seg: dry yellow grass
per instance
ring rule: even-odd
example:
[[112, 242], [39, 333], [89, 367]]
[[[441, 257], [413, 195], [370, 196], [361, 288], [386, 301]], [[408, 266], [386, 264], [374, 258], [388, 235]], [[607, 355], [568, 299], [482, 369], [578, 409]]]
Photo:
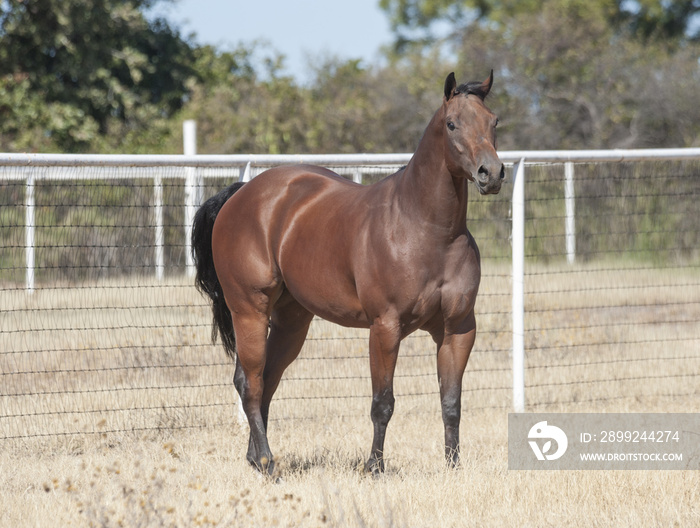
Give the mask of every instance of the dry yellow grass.
[[[273, 405], [270, 441], [278, 462], [278, 481], [257, 477], [244, 460], [248, 429], [237, 422], [230, 366], [219, 349], [208, 344], [210, 314], [187, 282], [175, 278], [165, 287], [149, 281], [108, 283], [100, 293], [82, 287], [37, 291], [33, 297], [7, 290], [0, 292], [1, 372], [0, 526], [683, 526], [700, 525], [700, 474], [692, 471], [507, 471], [507, 416], [510, 404], [510, 306], [508, 269], [487, 269], [478, 306], [480, 333], [465, 381], [461, 468], [449, 471], [442, 462], [443, 442], [431, 339], [420, 335], [405, 342], [397, 371], [397, 409], [387, 435], [387, 474], [376, 480], [358, 471], [371, 443], [369, 381], [365, 331], [348, 331], [318, 321], [300, 359], [291, 367]], [[526, 287], [527, 399], [530, 410], [585, 412], [700, 412], [699, 288], [697, 267], [666, 271], [592, 266], [530, 269]]]
[[447, 470], [440, 461], [442, 451], [439, 419], [398, 417], [389, 428], [387, 474], [377, 480], [358, 472], [358, 466], [369, 442], [370, 425], [331, 419], [302, 425], [291, 422], [276, 425], [271, 435], [279, 459], [278, 482], [256, 476], [242, 458], [248, 435], [240, 428], [221, 428], [124, 441], [115, 445], [97, 441], [70, 452], [64, 449], [45, 452], [3, 452], [0, 456], [0, 498], [4, 506], [0, 516], [2, 526], [381, 526], [694, 526], [700, 522], [700, 476], [694, 471], [597, 471], [519, 472], [507, 470], [506, 412], [486, 411], [465, 415], [463, 463], [459, 470]]

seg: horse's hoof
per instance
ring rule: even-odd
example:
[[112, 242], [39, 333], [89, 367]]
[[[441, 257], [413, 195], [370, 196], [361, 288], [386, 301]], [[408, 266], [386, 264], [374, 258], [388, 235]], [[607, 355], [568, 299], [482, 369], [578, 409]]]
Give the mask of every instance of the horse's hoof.
[[273, 474], [275, 466], [274, 459], [263, 456], [260, 460], [248, 459], [248, 461], [252, 467], [256, 470], [263, 476], [271, 477]]
[[458, 455], [454, 454], [452, 455], [447, 455], [446, 458], [446, 465], [448, 469], [456, 469], [458, 468], [460, 464], [460, 460]]
[[364, 469], [365, 473], [369, 473], [374, 477], [380, 477], [384, 472], [384, 466], [383, 462], [375, 459], [369, 459], [365, 464]]
[[264, 474], [271, 476], [273, 475], [275, 464], [273, 459], [264, 456], [260, 458], [259, 466], [259, 470]]

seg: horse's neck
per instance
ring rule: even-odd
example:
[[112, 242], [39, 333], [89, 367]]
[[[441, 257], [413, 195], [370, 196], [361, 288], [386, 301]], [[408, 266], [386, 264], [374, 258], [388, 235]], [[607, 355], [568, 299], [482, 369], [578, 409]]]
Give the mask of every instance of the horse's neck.
[[430, 122], [414, 154], [402, 176], [401, 188], [403, 201], [408, 204], [411, 210], [407, 212], [414, 218], [452, 238], [466, 232], [466, 221], [468, 194], [467, 181], [462, 178], [453, 178], [447, 168], [445, 161], [444, 144], [442, 126], [443, 121], [440, 108]]

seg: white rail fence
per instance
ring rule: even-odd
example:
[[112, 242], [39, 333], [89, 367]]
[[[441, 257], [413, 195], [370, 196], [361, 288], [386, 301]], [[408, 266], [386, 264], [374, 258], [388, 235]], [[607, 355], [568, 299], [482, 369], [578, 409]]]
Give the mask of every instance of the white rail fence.
[[[606, 237], [624, 235], [583, 229], [580, 222], [594, 223], [602, 213], [612, 215], [609, 219], [617, 223], [630, 216], [640, 220], [630, 228], [644, 224], [655, 204], [611, 213], [612, 203], [667, 201], [700, 199], [700, 149], [660, 149], [646, 150], [499, 152], [501, 159], [512, 168], [512, 191], [506, 187], [498, 199], [474, 197], [469, 211], [484, 210], [484, 234], [474, 233], [496, 281], [503, 281], [503, 260], [510, 260], [510, 309], [500, 307], [486, 314], [494, 319], [510, 311], [510, 329], [499, 328], [512, 334], [512, 344], [506, 351], [502, 345], [493, 345], [493, 351], [511, 356], [511, 404], [516, 411], [524, 410], [526, 391], [548, 393], [547, 382], [531, 386], [525, 381], [529, 367], [536, 373], [549, 367], [547, 363], [526, 365], [526, 352], [539, 346], [527, 337], [536, 333], [526, 325], [526, 313], [537, 312], [537, 303], [527, 303], [528, 298], [547, 294], [546, 284], [542, 292], [527, 286], [559, 276], [584, 283], [599, 270], [645, 275], [639, 281], [661, 273], [669, 279], [650, 286], [654, 293], [654, 302], [641, 300], [634, 305], [638, 311], [657, 310], [663, 305], [686, 312], [666, 324], [681, 335], [675, 343], [687, 374], [669, 374], [671, 380], [682, 380], [688, 388], [682, 394], [696, 394], [699, 376], [700, 337], [689, 322], [698, 314], [700, 303], [697, 275], [700, 270], [700, 257], [697, 246], [697, 215], [689, 231], [679, 235], [676, 222], [659, 231], [649, 230], [647, 249], [633, 248], [619, 255], [608, 249], [579, 256], [577, 233], [584, 233], [592, 248]], [[122, 156], [38, 154], [0, 154], [0, 186], [18, 182], [24, 186], [24, 226], [24, 248], [24, 295], [30, 298], [42, 287], [37, 275], [37, 209], [46, 205], [37, 202], [37, 187], [48, 182], [78, 184], [104, 179], [117, 186], [121, 182], [148, 181], [152, 187], [152, 257], [145, 258], [157, 283], [166, 279], [166, 233], [176, 228], [164, 219], [172, 204], [165, 203], [169, 180], [183, 182], [181, 238], [182, 275], [193, 276], [193, 265], [189, 253], [189, 233], [195, 210], [205, 197], [232, 180], [249, 180], [270, 165], [308, 163], [331, 167], [360, 184], [390, 173], [409, 161], [411, 154], [354, 155], [194, 155], [192, 148], [187, 155]], [[614, 175], [616, 167], [631, 167], [645, 163], [655, 164], [644, 174], [615, 180], [623, 187], [648, 182], [652, 190], [649, 194], [631, 194], [624, 190], [601, 196], [585, 195], [586, 189], [610, 184], [614, 177], [578, 181], [577, 171], [603, 167]], [[570, 306], [563, 300], [581, 292], [561, 285], [550, 292], [548, 299], [560, 299], [543, 311], [548, 319], [557, 319], [560, 313], [596, 312], [595, 299], [590, 306]], [[560, 223], [563, 234], [528, 233], [530, 223]], [[654, 173], [663, 162], [672, 164], [661, 169], [671, 187], [682, 188], [682, 192], [665, 195]], [[684, 239], [677, 245], [654, 248], [654, 241], [666, 235]], [[637, 301], [600, 301], [600, 311], [620, 311], [623, 304]], [[558, 209], [561, 202], [562, 213], [526, 218], [527, 209], [542, 211]], [[567, 403], [545, 394], [534, 399], [533, 405]], [[562, 322], [548, 330], [579, 332], [586, 323], [575, 327]], [[581, 202], [603, 201], [604, 211], [587, 211]], [[609, 323], [597, 320], [593, 326], [602, 332], [615, 333]], [[490, 233], [500, 248], [489, 261]], [[501, 207], [501, 215], [490, 223], [488, 210]], [[8, 285], [0, 291], [6, 298], [20, 290]], [[612, 343], [611, 347], [635, 347], [634, 339], [625, 338], [624, 346]], [[505, 229], [512, 245], [512, 253], [503, 245]], [[674, 342], [674, 338], [664, 335], [649, 342]], [[0, 285], [16, 282], [16, 272], [11, 280], [0, 275]], [[600, 290], [595, 279], [584, 295]], [[528, 247], [545, 247], [544, 253], [528, 253]], [[0, 258], [0, 267], [19, 267]], [[615, 282], [605, 288], [631, 289]], [[0, 314], [7, 320], [12, 310], [6, 307]], [[585, 348], [587, 343], [576, 343], [565, 346]], [[628, 328], [634, 320], [619, 323]], [[551, 197], [541, 197], [544, 187]], [[604, 264], [590, 269], [593, 261]], [[577, 189], [583, 189], [584, 196], [577, 196]], [[137, 251], [124, 246], [121, 251]], [[578, 395], [569, 401], [582, 401]], [[529, 173], [535, 174], [531, 186]], [[557, 253], [565, 265], [558, 264]], [[536, 208], [533, 200], [541, 200]], [[615, 265], [604, 263], [614, 259]]]
[[[361, 184], [360, 166], [366, 165], [386, 168], [387, 173], [408, 162], [412, 154], [348, 155], [191, 155], [164, 155], [142, 156], [114, 155], [0, 154], [0, 167], [20, 166], [31, 167], [175, 167], [184, 168], [185, 190], [185, 220], [183, 234], [186, 248], [189, 249], [189, 234], [195, 212], [202, 200], [204, 174], [198, 173], [196, 169], [217, 167], [238, 168], [240, 180], [248, 182], [255, 167], [268, 167], [277, 165], [307, 163], [333, 167]], [[576, 253], [574, 173], [574, 163], [688, 160], [700, 159], [700, 149], [658, 149], [654, 150], [562, 151], [508, 151], [499, 153], [505, 163], [516, 164], [524, 179], [524, 165], [535, 163], [564, 163], [565, 175], [566, 232], [565, 247], [568, 263], [574, 263]], [[34, 188], [37, 180], [73, 180], [79, 177], [70, 172], [54, 171], [38, 175], [29, 169], [20, 174], [4, 175], [6, 179], [23, 178], [26, 183], [26, 287], [30, 293], [34, 288], [35, 211]], [[154, 185], [155, 273], [157, 278], [162, 279], [164, 267], [163, 256], [162, 177], [158, 174], [152, 176]], [[190, 250], [186, 252], [188, 277], [195, 275]], [[518, 214], [514, 216], [514, 229], [520, 234], [513, 239], [521, 239], [520, 233], [524, 233]], [[132, 179], [135, 175], [125, 171], [120, 177]], [[521, 260], [522, 255], [514, 251], [514, 260]], [[93, 173], [86, 173], [82, 178], [93, 179]], [[515, 197], [520, 205], [524, 205], [519, 193]], [[190, 127], [186, 127], [190, 135], [195, 134]], [[193, 145], [191, 140], [185, 145]]]

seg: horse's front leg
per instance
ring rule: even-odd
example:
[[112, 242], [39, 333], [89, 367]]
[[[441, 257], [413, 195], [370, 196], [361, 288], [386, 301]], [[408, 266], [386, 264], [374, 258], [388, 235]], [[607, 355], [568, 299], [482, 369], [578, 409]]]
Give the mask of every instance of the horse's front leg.
[[400, 342], [400, 328], [398, 322], [388, 322], [377, 319], [370, 329], [370, 361], [373, 396], [371, 410], [371, 417], [374, 428], [373, 440], [371, 452], [369, 459], [365, 465], [365, 470], [376, 475], [384, 471], [384, 443], [387, 426], [394, 409], [393, 379]]
[[441, 401], [442, 415], [445, 433], [445, 454], [448, 464], [453, 467], [457, 466], [459, 459], [459, 431], [461, 415], [461, 396], [463, 375], [475, 340], [476, 330], [476, 322], [472, 311], [462, 323], [451, 333], [445, 332], [438, 342], [437, 366]]

